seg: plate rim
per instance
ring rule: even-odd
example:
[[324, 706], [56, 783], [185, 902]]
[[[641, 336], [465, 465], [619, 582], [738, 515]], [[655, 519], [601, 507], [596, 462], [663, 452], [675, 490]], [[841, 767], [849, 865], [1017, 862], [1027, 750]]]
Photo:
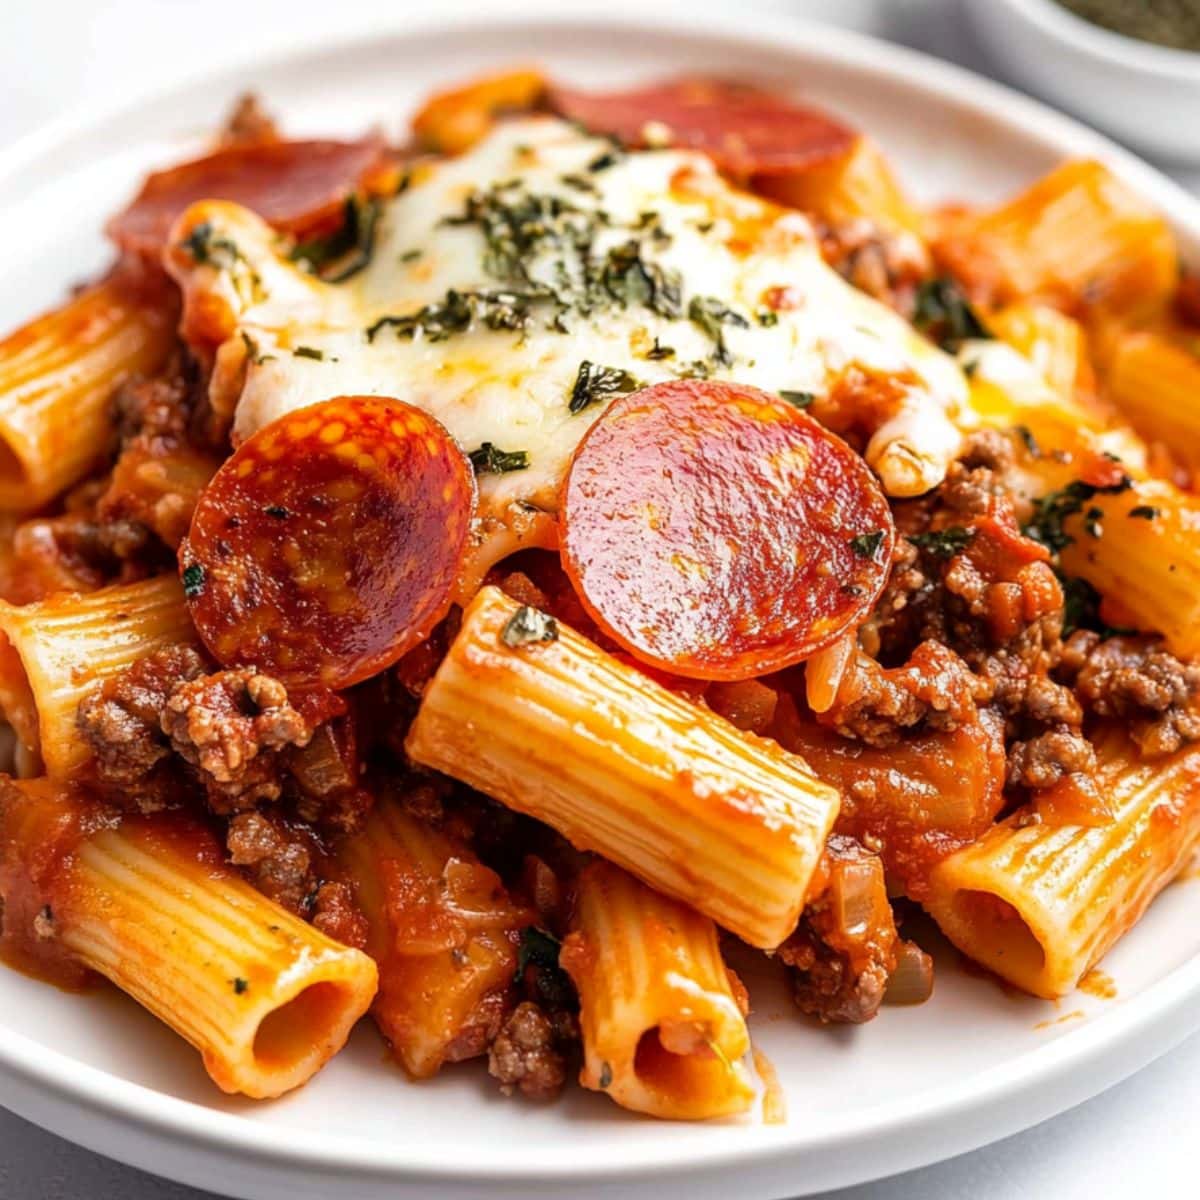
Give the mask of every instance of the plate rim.
[[[272, 1169], [350, 1170], [388, 1181], [439, 1184], [604, 1184], [666, 1176], [679, 1179], [716, 1169], [771, 1170], [807, 1154], [830, 1153], [867, 1141], [886, 1144], [885, 1158], [868, 1156], [838, 1178], [846, 1185], [951, 1156], [1014, 1133], [1079, 1103], [1137, 1070], [1200, 1026], [1200, 1006], [1189, 1006], [1200, 994], [1200, 955], [1195, 955], [1137, 995], [1044, 1046], [1028, 1050], [976, 1076], [928, 1089], [917, 1106], [903, 1107], [893, 1100], [856, 1110], [808, 1141], [803, 1127], [748, 1126], [739, 1145], [707, 1144], [700, 1135], [629, 1147], [619, 1160], [588, 1155], [576, 1138], [541, 1150], [533, 1160], [491, 1157], [478, 1146], [465, 1167], [401, 1139], [395, 1144], [256, 1122], [123, 1079], [0, 1025], [0, 1075], [24, 1085], [26, 1103], [12, 1110], [85, 1145], [68, 1114], [90, 1114], [157, 1137], [180, 1149], [235, 1151]], [[552, 0], [530, 0], [516, 8], [485, 9], [458, 2], [440, 4], [437, 10], [353, 23], [337, 36], [295, 41], [264, 55], [242, 54], [158, 88], [127, 94], [96, 110], [70, 112], [0, 150], [0, 186], [83, 139], [136, 119], [141, 108], [182, 102], [199, 87], [228, 93], [250, 73], [275, 71], [327, 59], [338, 60], [381, 39], [411, 41], [437, 35], [478, 36], [528, 27], [581, 34], [592, 28], [658, 35], [681, 33], [814, 58], [875, 75], [959, 109], [978, 113], [1057, 154], [1100, 157], [1162, 210], [1192, 248], [1200, 246], [1200, 202], [1143, 160], [1073, 119], [965, 68], [865, 34], [775, 13], [755, 13], [752, 29], [735, 14], [700, 11], [673, 2], [646, 13], [628, 0], [565, 6]], [[104, 1144], [91, 1147], [153, 1170], [165, 1169], [150, 1152]], [[945, 1140], [934, 1152], [904, 1146], [905, 1137], [939, 1124]], [[1042, 1100], [1013, 1111], [1012, 1100], [1037, 1090]]]

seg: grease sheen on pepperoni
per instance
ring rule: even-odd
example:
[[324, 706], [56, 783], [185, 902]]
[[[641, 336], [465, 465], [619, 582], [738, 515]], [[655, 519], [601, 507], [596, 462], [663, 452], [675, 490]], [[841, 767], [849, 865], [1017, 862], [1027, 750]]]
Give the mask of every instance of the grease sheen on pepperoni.
[[182, 576], [196, 630], [214, 657], [224, 666], [256, 665], [292, 685], [344, 688], [382, 670], [424, 639], [447, 611], [464, 552], [475, 499], [474, 475], [464, 455], [438, 422], [414, 407], [385, 397], [342, 397], [295, 411], [258, 431], [225, 462], [202, 494], [180, 556]]
[[227, 147], [201, 158], [149, 175], [135, 199], [109, 222], [108, 234], [123, 249], [147, 255], [159, 254], [176, 219], [196, 200], [223, 200], [236, 202], [254, 211], [267, 222], [287, 232], [304, 233], [337, 223], [344, 202], [385, 161], [386, 149], [381, 139], [371, 138], [356, 142], [319, 141], [286, 141]]
[[888, 503], [865, 463], [851, 448], [809, 416], [759, 389], [721, 382], [684, 380], [656, 385], [616, 400], [578, 446], [563, 488], [561, 545], [565, 567], [590, 615], [611, 637], [642, 661], [674, 673], [704, 679], [741, 679], [798, 663], [863, 620], [884, 586], [896, 535]]
[[786, 173], [810, 168], [848, 151], [856, 136], [853, 131], [823, 112], [792, 103], [782, 97], [741, 84], [704, 78], [684, 78], [629, 91], [597, 93], [558, 88], [551, 90], [550, 105], [562, 115], [595, 132], [610, 134], [628, 146], [647, 146], [647, 125], [657, 123], [669, 144], [704, 151], [724, 171], [737, 176]]

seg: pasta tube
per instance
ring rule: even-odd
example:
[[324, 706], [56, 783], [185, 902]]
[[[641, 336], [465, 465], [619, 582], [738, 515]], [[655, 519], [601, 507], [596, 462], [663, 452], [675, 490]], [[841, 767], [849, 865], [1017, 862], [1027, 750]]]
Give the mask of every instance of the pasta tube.
[[379, 800], [362, 830], [341, 845], [337, 860], [352, 884], [369, 926], [367, 950], [380, 966], [380, 987], [371, 1013], [403, 1067], [416, 1079], [433, 1076], [444, 1063], [478, 1055], [487, 1049], [487, 1031], [502, 1013], [517, 970], [517, 933], [537, 916], [510, 901], [498, 877], [454, 839], [417, 821], [392, 799]]
[[40, 753], [49, 776], [64, 777], [85, 763], [89, 750], [76, 731], [76, 713], [81, 699], [93, 686], [163, 646], [195, 640], [181, 586], [175, 578], [166, 576], [80, 594], [61, 594], [22, 607], [0, 602], [0, 707], [28, 752]]
[[1110, 729], [1095, 740], [1099, 765], [1097, 781], [1115, 813], [1112, 822], [1098, 826], [1058, 825], [1012, 817], [934, 868], [927, 907], [949, 939], [963, 952], [1026, 991], [1049, 999], [1064, 995], [1140, 917], [1155, 896], [1175, 875], [1200, 832], [1200, 749], [1190, 746], [1168, 759], [1141, 763], [1125, 735]]
[[27, 510], [42, 504], [84, 476], [111, 444], [111, 427], [108, 406], [113, 391], [133, 375], [154, 373], [163, 365], [174, 344], [174, 312], [164, 297], [142, 297], [134, 284], [117, 273], [0, 341], [0, 508]]
[[1047, 305], [1018, 303], [1008, 306], [989, 315], [988, 324], [990, 330], [1031, 362], [1054, 393], [1068, 402], [1073, 401], [1078, 390], [1088, 385], [1090, 377], [1086, 335], [1080, 322]]
[[859, 135], [848, 152], [827, 163], [817, 164], [802, 171], [760, 176], [754, 180], [755, 189], [780, 203], [814, 213], [827, 221], [838, 222], [859, 218], [866, 218], [886, 228], [905, 231], [919, 238], [924, 234], [922, 216], [905, 195], [880, 148], [870, 137]]
[[435, 94], [423, 106], [413, 119], [412, 127], [417, 139], [424, 148], [444, 154], [461, 154], [486, 137], [498, 117], [508, 113], [532, 109], [540, 100], [546, 89], [546, 79], [533, 69], [518, 69], [480, 78], [457, 88]]
[[1178, 460], [1193, 470], [1200, 468], [1200, 358], [1155, 333], [1125, 332], [1114, 339], [1105, 377], [1106, 393], [1130, 423], [1147, 439], [1163, 443]]
[[713, 922], [689, 908], [652, 891], [615, 866], [598, 860], [585, 868], [579, 879], [575, 914], [559, 960], [574, 982], [580, 996], [584, 1063], [579, 1080], [588, 1089], [603, 1091], [624, 1108], [668, 1119], [700, 1119], [725, 1116], [747, 1110], [754, 1093], [742, 1059], [751, 1045], [745, 1021], [733, 994]]
[[[355, 1022], [366, 1012], [376, 988], [376, 965], [363, 953], [339, 944], [262, 896], [225, 864], [218, 843], [204, 827], [176, 814], [127, 819], [120, 826], [87, 812], [84, 803], [64, 785], [39, 779], [0, 782], [0, 814], [7, 846], [2, 878], [6, 900], [21, 889], [22, 866], [38, 875], [24, 884], [40, 893], [38, 937], [53, 941], [80, 964], [105, 976], [200, 1051], [207, 1072], [223, 1091], [271, 1099], [306, 1082], [344, 1045]], [[75, 837], [64, 837], [63, 825], [74, 825]], [[48, 866], [47, 844], [57, 848]]]
[[1081, 511], [1064, 521], [1063, 529], [1073, 539], [1061, 552], [1061, 563], [1066, 574], [1085, 578], [1102, 596], [1111, 598], [1137, 627], [1162, 634], [1173, 653], [1186, 658], [1200, 653], [1200, 499], [1163, 481], [1140, 480], [1121, 492], [1096, 494], [1081, 506]]
[[1174, 238], [1164, 218], [1096, 161], [1081, 160], [1066, 163], [1005, 204], [976, 216], [953, 220], [935, 247], [936, 256], [981, 299], [990, 304], [1036, 299], [1070, 309], [1094, 305], [1132, 318], [1152, 314], [1164, 307], [1175, 285], [1179, 268]]
[[554, 827], [579, 849], [595, 850], [657, 889], [688, 903], [758, 948], [774, 948], [793, 930], [839, 804], [838, 793], [817, 779], [802, 760], [671, 693], [564, 626], [556, 626], [556, 640], [524, 644], [510, 636], [520, 607], [496, 588], [487, 587], [467, 607], [460, 632], [427, 689], [407, 741], [408, 755]]

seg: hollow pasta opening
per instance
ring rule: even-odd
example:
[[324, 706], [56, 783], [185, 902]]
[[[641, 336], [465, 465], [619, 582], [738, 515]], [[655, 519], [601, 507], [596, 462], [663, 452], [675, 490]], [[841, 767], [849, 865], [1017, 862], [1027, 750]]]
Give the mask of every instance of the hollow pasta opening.
[[338, 983], [320, 982], [308, 987], [292, 999], [264, 1017], [256, 1032], [253, 1051], [257, 1062], [263, 1069], [283, 1072], [298, 1065], [312, 1054], [315, 1047], [324, 1043], [331, 1029], [339, 1023], [345, 1011], [348, 998], [347, 989]]
[[1042, 943], [1016, 908], [994, 893], [963, 888], [955, 895], [954, 904], [960, 917], [972, 931], [971, 955], [978, 961], [1014, 979], [1023, 980], [1039, 975], [1045, 967], [1046, 957]]
[[671, 1096], [679, 1099], [708, 1094], [716, 1081], [726, 1078], [728, 1067], [714, 1054], [705, 1048], [693, 1053], [683, 1054], [673, 1053], [663, 1045], [657, 1026], [643, 1033], [639, 1040], [634, 1062], [635, 1073], [644, 1086], [658, 1094]]

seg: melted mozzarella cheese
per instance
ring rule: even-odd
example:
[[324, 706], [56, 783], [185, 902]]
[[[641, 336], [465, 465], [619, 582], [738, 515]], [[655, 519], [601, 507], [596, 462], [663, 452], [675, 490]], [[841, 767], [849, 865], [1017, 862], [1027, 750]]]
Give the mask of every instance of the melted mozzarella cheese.
[[[242, 439], [290, 410], [341, 394], [386, 394], [418, 405], [438, 418], [468, 453], [485, 444], [529, 455], [527, 469], [480, 476], [481, 517], [532, 507], [552, 512], [571, 453], [613, 395], [572, 414], [569, 404], [582, 362], [621, 370], [643, 385], [697, 373], [776, 390], [823, 393], [850, 367], [904, 379], [903, 402], [876, 427], [865, 455], [893, 496], [917, 495], [938, 483], [959, 446], [967, 392], [962, 370], [893, 312], [848, 285], [824, 263], [807, 219], [730, 188], [701, 154], [673, 149], [609, 155], [610, 145], [553, 118], [529, 118], [503, 125], [465, 156], [419, 167], [406, 190], [384, 205], [370, 262], [358, 275], [341, 284], [325, 284], [286, 260], [285, 247], [253, 214], [230, 204], [204, 204], [184, 215], [176, 239], [202, 218], [237, 251], [227, 264], [168, 258], [190, 305], [222, 302], [229, 311], [234, 344], [252, 347], [236, 401], [234, 438]], [[441, 337], [433, 318], [413, 328], [412, 314], [442, 312], [455, 295], [476, 297], [473, 319]], [[534, 295], [523, 330], [489, 327], [488, 305], [504, 309], [512, 293]], [[518, 254], [506, 241], [506, 219], [547, 213], [545, 236], [524, 225]]]

